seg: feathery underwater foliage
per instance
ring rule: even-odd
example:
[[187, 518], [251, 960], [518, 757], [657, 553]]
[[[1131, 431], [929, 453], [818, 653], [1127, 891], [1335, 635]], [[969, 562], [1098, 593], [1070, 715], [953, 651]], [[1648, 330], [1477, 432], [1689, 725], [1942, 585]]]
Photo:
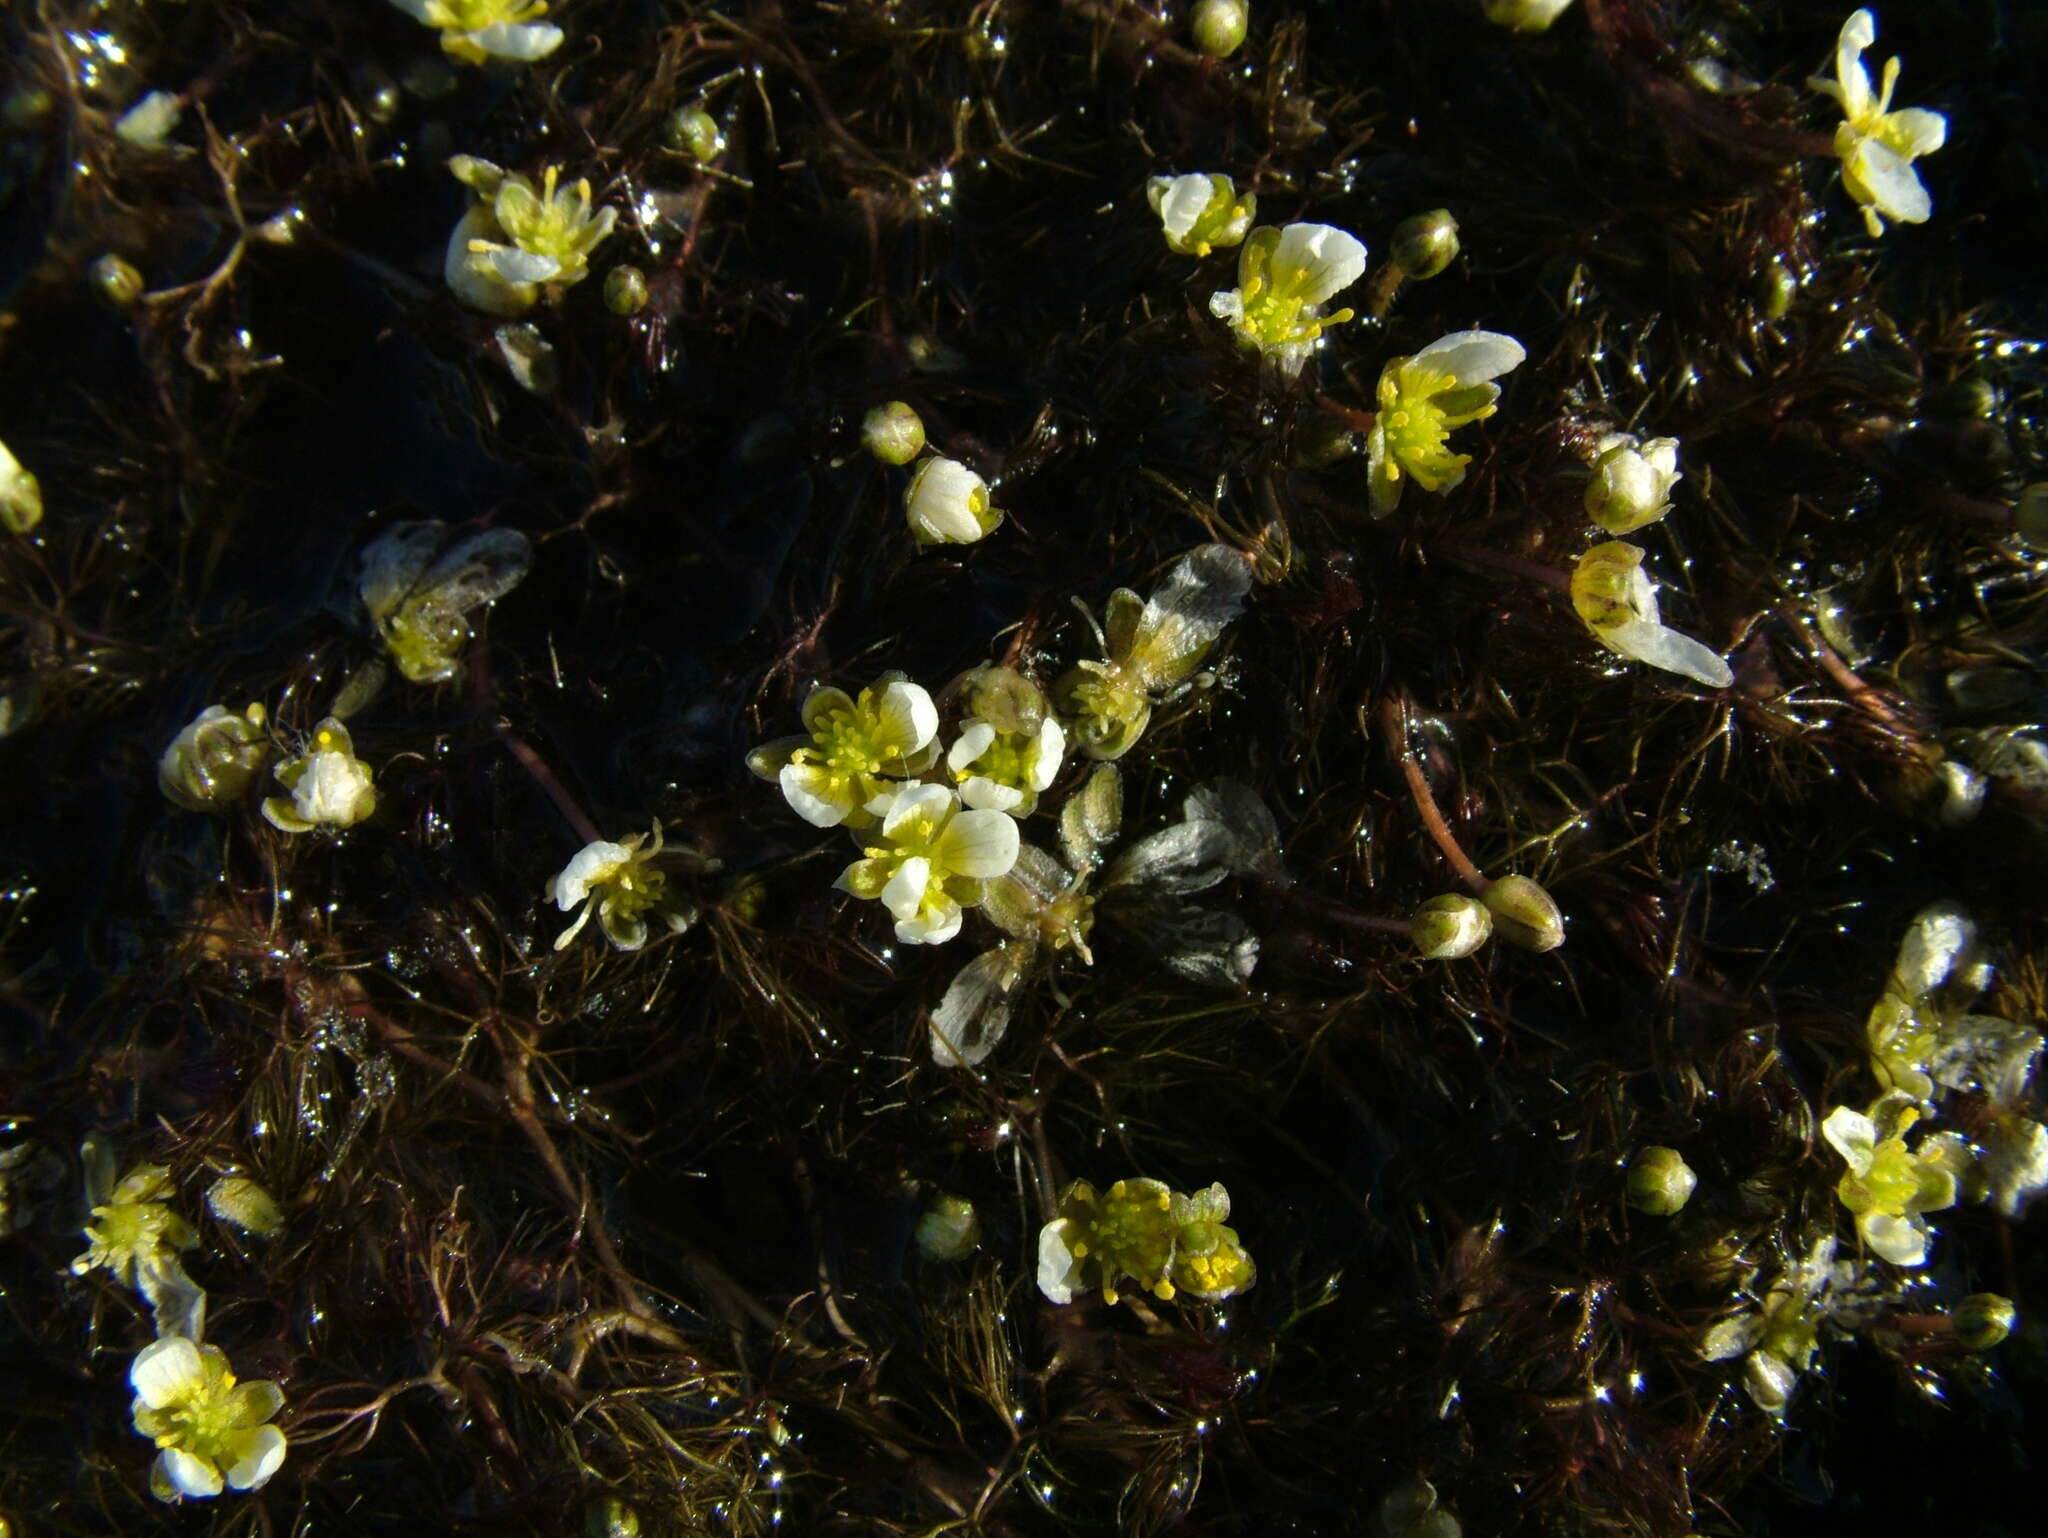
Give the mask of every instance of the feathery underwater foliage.
[[[0, 552], [0, 1377], [0, 1520], [32, 1534], [1310, 1535], [1989, 1531], [2037, 1498], [2024, 1438], [2048, 1408], [2040, 1036], [2048, 994], [2048, 565], [2014, 530], [2023, 487], [2048, 479], [2048, 20], [2026, 6], [1880, 0], [1869, 68], [1904, 59], [1929, 203], [1864, 222], [1879, 131], [1805, 83], [1833, 77], [1848, 0], [1581, 0], [1539, 33], [1490, 25], [1478, 4], [1256, 4], [1227, 57], [1197, 47], [1185, 5], [1079, 0], [394, 5], [353, 0], [15, 0], [0, 20], [0, 420], [10, 496]], [[1621, 438], [1683, 446], [1607, 488], [1668, 628], [1727, 665], [1679, 678], [1609, 649], [1572, 604], [1597, 464]], [[1018, 842], [891, 907], [834, 890], [906, 796], [1014, 824]], [[1282, 292], [1263, 354], [1209, 308], [1245, 280], [1232, 225], [1345, 231], [1342, 292]], [[1474, 332], [1527, 353], [1467, 400], [1413, 379], [1407, 429], [1377, 421], [1387, 365]], [[1157, 1243], [1091, 1251], [1116, 1184], [1169, 1198]], [[905, 521], [919, 444], [965, 491], [927, 508], [921, 544]], [[868, 413], [900, 401], [922, 427], [895, 465], [862, 447]], [[1403, 222], [1438, 210], [1444, 263], [1395, 264]], [[114, 130], [153, 91], [183, 107], [158, 144]], [[1372, 516], [1374, 437], [1417, 486]], [[160, 1437], [195, 1490], [182, 1506], [150, 1497]], [[1159, 196], [1189, 175], [1229, 179], [1229, 207]], [[1307, 271], [1250, 232], [1261, 282]], [[132, 1363], [176, 1365], [138, 1418]]]

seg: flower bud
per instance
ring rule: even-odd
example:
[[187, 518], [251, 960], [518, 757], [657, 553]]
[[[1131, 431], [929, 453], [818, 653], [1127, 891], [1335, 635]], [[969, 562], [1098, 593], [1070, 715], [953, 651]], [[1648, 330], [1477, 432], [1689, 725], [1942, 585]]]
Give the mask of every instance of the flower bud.
[[608, 309], [618, 316], [632, 316], [644, 309], [649, 301], [649, 293], [646, 278], [639, 268], [629, 264], [621, 264], [611, 269], [607, 274], [603, 290], [603, 299]]
[[36, 477], [20, 465], [4, 442], [0, 442], [0, 524], [17, 534], [26, 534], [42, 520], [44, 509], [39, 483]]
[[923, 450], [926, 444], [925, 428], [917, 412], [906, 402], [894, 400], [877, 407], [867, 413], [862, 426], [863, 445], [875, 458], [888, 465], [901, 466], [911, 463]]
[[969, 679], [969, 706], [971, 715], [988, 723], [1000, 733], [1037, 733], [1047, 715], [1048, 705], [1043, 692], [1030, 679], [1012, 668], [989, 666], [975, 670]]
[[1555, 902], [1543, 887], [1530, 878], [1516, 875], [1493, 881], [1483, 894], [1484, 904], [1491, 912], [1501, 937], [1517, 947], [1537, 952], [1547, 952], [1563, 944], [1565, 937], [1563, 918]]
[[635, 1508], [617, 1496], [606, 1496], [585, 1507], [584, 1538], [638, 1538], [642, 1531], [641, 1520]]
[[88, 270], [88, 280], [96, 297], [112, 309], [126, 309], [136, 301], [143, 289], [143, 279], [135, 267], [117, 254], [109, 252], [97, 257]]
[[1799, 286], [1797, 277], [1783, 262], [1773, 261], [1764, 270], [1757, 283], [1759, 309], [1766, 320], [1775, 321], [1782, 319], [1788, 313]]
[[1533, 34], [1547, 31], [1571, 4], [1573, 0], [1483, 0], [1483, 8], [1487, 19], [1497, 25], [1518, 33]]
[[2035, 482], [2024, 487], [2015, 502], [2013, 510], [2013, 523], [2015, 534], [2037, 549], [2048, 548], [2048, 482]]
[[2009, 1337], [2017, 1322], [2017, 1311], [2011, 1300], [1994, 1293], [1978, 1293], [1964, 1298], [1951, 1315], [1955, 1338], [1969, 1350], [1982, 1352], [1993, 1348]]
[[702, 107], [680, 108], [669, 117], [664, 132], [665, 143], [673, 150], [688, 155], [701, 164], [713, 161], [723, 148], [724, 142], [716, 121]]
[[1678, 441], [1669, 437], [1638, 441], [1633, 435], [1617, 433], [1604, 436], [1596, 446], [1593, 476], [1585, 491], [1584, 504], [1588, 517], [1609, 534], [1626, 534], [1662, 518], [1670, 509], [1670, 490], [1682, 476], [1677, 467]]
[[919, 1252], [925, 1259], [935, 1261], [956, 1261], [966, 1258], [977, 1246], [980, 1227], [978, 1215], [971, 1200], [941, 1193], [934, 1198], [915, 1226], [915, 1239]]
[[1390, 258], [1407, 279], [1426, 280], [1442, 273], [1459, 254], [1461, 250], [1457, 222], [1447, 209], [1437, 209], [1406, 219], [1396, 226], [1391, 237]]
[[284, 1218], [275, 1201], [265, 1189], [254, 1181], [241, 1176], [229, 1176], [219, 1180], [207, 1191], [205, 1199], [209, 1209], [216, 1217], [258, 1237], [271, 1237], [283, 1228]]
[[991, 505], [984, 479], [959, 462], [939, 456], [927, 458], [916, 470], [905, 493], [906, 516], [911, 530], [919, 543], [972, 543], [981, 540], [1001, 522], [1003, 514]]
[[1697, 1184], [1697, 1177], [1678, 1152], [1668, 1147], [1653, 1145], [1639, 1150], [1629, 1163], [1626, 1185], [1626, 1200], [1631, 1207], [1651, 1215], [1662, 1217], [1674, 1215], [1685, 1206]]
[[1412, 922], [1410, 936], [1421, 959], [1435, 960], [1458, 959], [1471, 955], [1483, 946], [1493, 931], [1493, 918], [1486, 906], [1474, 897], [1452, 893], [1433, 898], [1420, 906]]
[[1216, 58], [1227, 58], [1243, 44], [1248, 31], [1249, 9], [1244, 0], [1198, 0], [1191, 14], [1191, 30], [1196, 46], [1203, 54]]
[[242, 797], [270, 754], [265, 709], [260, 703], [251, 703], [242, 715], [234, 715], [221, 705], [211, 705], [178, 733], [159, 761], [159, 785], [164, 796], [178, 806], [195, 811], [218, 811]]

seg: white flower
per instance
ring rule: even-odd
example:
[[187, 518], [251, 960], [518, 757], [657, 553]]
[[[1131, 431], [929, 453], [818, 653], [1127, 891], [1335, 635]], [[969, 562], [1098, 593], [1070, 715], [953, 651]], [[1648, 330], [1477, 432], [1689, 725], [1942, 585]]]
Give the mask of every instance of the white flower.
[[1920, 1115], [1908, 1096], [1893, 1092], [1876, 1102], [1870, 1115], [1838, 1105], [1823, 1122], [1822, 1134], [1849, 1167], [1838, 1186], [1839, 1199], [1856, 1215], [1860, 1235], [1871, 1252], [1896, 1265], [1915, 1268], [1926, 1262], [1930, 1230], [1921, 1213], [1949, 1207], [1956, 1200], [1959, 1185], [1955, 1170], [1966, 1157], [1960, 1137], [1950, 1133], [1929, 1137], [1916, 1148], [1908, 1148], [1904, 1137]]
[[126, 1286], [142, 1291], [150, 1275], [177, 1265], [176, 1250], [193, 1248], [199, 1241], [191, 1226], [167, 1205], [174, 1188], [167, 1168], [149, 1164], [136, 1166], [116, 1183], [111, 1182], [111, 1154], [101, 1154], [89, 1144], [86, 1163], [87, 1193], [92, 1218], [83, 1231], [90, 1247], [72, 1261], [70, 1270], [78, 1276], [102, 1266]]
[[1049, 788], [1058, 772], [1066, 745], [1065, 733], [1055, 718], [1047, 714], [1035, 732], [1000, 732], [993, 724], [973, 716], [962, 722], [960, 735], [948, 753], [947, 764], [961, 786], [961, 798], [969, 808], [1006, 812], [1022, 818], [1035, 811], [1039, 794]]
[[854, 896], [883, 902], [895, 920], [896, 937], [905, 944], [937, 944], [953, 938], [961, 926], [963, 909], [983, 901], [983, 882], [1006, 874], [1016, 862], [1020, 841], [1016, 822], [1004, 812], [962, 809], [952, 787], [917, 783], [876, 799], [867, 810], [881, 820], [875, 843], [863, 847], [866, 857], [848, 866], [835, 884]]
[[26, 533], [40, 522], [44, 509], [38, 480], [33, 474], [24, 469], [4, 442], [0, 442], [0, 524], [16, 533]]
[[1497, 25], [1518, 33], [1533, 34], [1547, 31], [1570, 6], [1574, 0], [1484, 0], [1483, 9], [1487, 19]]
[[637, 834], [622, 842], [594, 841], [588, 844], [547, 884], [546, 895], [564, 914], [582, 908], [572, 925], [555, 939], [555, 950], [566, 948], [594, 914], [612, 946], [625, 952], [640, 949], [649, 937], [648, 912], [659, 911], [673, 933], [683, 931], [690, 922], [689, 916], [668, 904], [665, 872], [652, 864], [663, 848], [662, 829], [656, 822], [649, 847], [642, 848], [649, 835]]
[[921, 545], [936, 543], [974, 543], [985, 537], [1002, 521], [1003, 513], [991, 505], [985, 481], [960, 462], [935, 455], [924, 460], [913, 474], [905, 493], [905, 511], [911, 531]]
[[1228, 175], [1212, 173], [1191, 173], [1175, 177], [1155, 176], [1147, 184], [1148, 203], [1160, 218], [1168, 247], [1179, 254], [1206, 257], [1212, 250], [1234, 246], [1243, 240], [1255, 215], [1256, 198], [1248, 193], [1240, 200]]
[[247, 1491], [263, 1487], [281, 1466], [288, 1446], [283, 1432], [268, 1423], [283, 1406], [283, 1395], [274, 1382], [260, 1381], [238, 1384], [222, 1351], [181, 1336], [165, 1336], [142, 1350], [131, 1365], [130, 1379], [136, 1394], [131, 1413], [136, 1430], [154, 1441], [160, 1451], [151, 1475], [151, 1491], [164, 1502], [217, 1496], [225, 1486]]
[[1701, 1341], [1701, 1356], [1714, 1361], [1744, 1356], [1745, 1386], [1754, 1404], [1771, 1415], [1783, 1415], [1799, 1375], [1809, 1365], [1818, 1345], [1823, 1324], [1850, 1331], [1866, 1321], [1874, 1306], [1865, 1271], [1854, 1263], [1836, 1261], [1836, 1239], [1828, 1235], [1816, 1241], [1807, 1256], [1788, 1265], [1757, 1306], [1714, 1324]]
[[1861, 55], [1876, 39], [1875, 19], [1868, 9], [1858, 9], [1845, 21], [1837, 39], [1835, 80], [1809, 79], [1809, 86], [1837, 101], [1846, 117], [1834, 136], [1834, 151], [1841, 161], [1844, 187], [1862, 207], [1871, 236], [1882, 235], [1885, 216], [1907, 223], [1922, 223], [1931, 216], [1931, 198], [1911, 164], [1914, 159], [1943, 147], [1947, 126], [1944, 115], [1924, 109], [1889, 110], [1902, 62], [1894, 56], [1885, 66], [1881, 90], [1875, 97]]
[[793, 811], [815, 827], [872, 827], [868, 804], [904, 778], [922, 774], [937, 757], [938, 714], [929, 692], [899, 674], [889, 674], [854, 698], [834, 686], [813, 689], [802, 706], [801, 717], [807, 736], [777, 739], [749, 753], [748, 765], [759, 777], [777, 781]]
[[541, 0], [391, 0], [392, 4], [424, 24], [440, 29], [443, 51], [459, 62], [475, 65], [490, 57], [515, 62], [531, 62], [549, 55], [562, 43], [564, 34], [555, 26], [534, 21], [550, 8]]
[[1582, 557], [1571, 578], [1571, 594], [1575, 609], [1602, 644], [1621, 655], [1694, 680], [1710, 688], [1725, 688], [1733, 682], [1733, 674], [1719, 654], [1661, 624], [1655, 585], [1642, 568], [1643, 551], [1624, 542], [1610, 541], [1594, 547]]
[[371, 815], [377, 802], [370, 769], [354, 756], [350, 735], [340, 722], [331, 718], [319, 723], [307, 752], [275, 769], [276, 778], [291, 794], [289, 799], [274, 796], [263, 801], [263, 816], [274, 826], [288, 833], [302, 833], [321, 825], [348, 828]]
[[1474, 329], [1444, 335], [1412, 356], [1392, 358], [1383, 368], [1376, 394], [1378, 408], [1368, 443], [1368, 475], [1373, 517], [1383, 517], [1398, 505], [1406, 475], [1430, 493], [1451, 490], [1462, 482], [1471, 455], [1450, 453], [1445, 442], [1451, 430], [1494, 415], [1501, 388], [1491, 382], [1521, 365], [1527, 352], [1517, 339], [1503, 334]]
[[1660, 519], [1670, 511], [1670, 490], [1682, 476], [1677, 467], [1679, 445], [1675, 438], [1656, 438], [1641, 442], [1627, 433], [1606, 434], [1596, 445], [1593, 477], [1586, 490], [1584, 504], [1588, 516], [1608, 534], [1623, 535]]
[[1337, 227], [1298, 222], [1277, 229], [1269, 226], [1254, 230], [1241, 247], [1237, 289], [1212, 294], [1210, 313], [1230, 324], [1243, 345], [1263, 353], [1289, 378], [1295, 376], [1328, 327], [1353, 318], [1348, 308], [1325, 315], [1322, 306], [1364, 274], [1367, 248], [1358, 239]]

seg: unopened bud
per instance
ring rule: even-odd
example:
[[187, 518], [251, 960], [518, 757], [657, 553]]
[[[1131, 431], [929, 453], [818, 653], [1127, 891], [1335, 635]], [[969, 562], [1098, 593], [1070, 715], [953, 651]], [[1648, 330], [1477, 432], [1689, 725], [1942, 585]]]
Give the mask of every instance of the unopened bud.
[[1447, 209], [1438, 209], [1403, 220], [1392, 232], [1390, 251], [1392, 261], [1409, 280], [1425, 280], [1440, 274], [1456, 259], [1461, 249], [1457, 222]]
[[1485, 944], [1493, 931], [1493, 918], [1485, 904], [1472, 897], [1453, 893], [1433, 898], [1421, 905], [1414, 917], [1410, 934], [1419, 956], [1429, 960], [1459, 959], [1471, 955]]
[[1488, 20], [1511, 31], [1528, 34], [1545, 32], [1569, 7], [1573, 0], [1483, 0], [1483, 9]]
[[1992, 1293], [1978, 1293], [1964, 1298], [1951, 1315], [1956, 1339], [1968, 1349], [1981, 1352], [1997, 1346], [2009, 1337], [2017, 1322], [2017, 1311], [2011, 1299]]
[[629, 264], [621, 264], [611, 269], [606, 276], [603, 292], [604, 301], [608, 309], [619, 316], [632, 316], [645, 308], [649, 300], [649, 291], [645, 276], [638, 268]]
[[971, 1254], [978, 1243], [980, 1224], [973, 1203], [966, 1198], [942, 1194], [934, 1198], [920, 1218], [915, 1229], [915, 1240], [920, 1253], [929, 1261], [958, 1261]]
[[21, 465], [4, 443], [0, 441], [0, 525], [17, 534], [26, 534], [39, 524], [44, 514], [43, 498], [37, 477]]
[[126, 309], [138, 299], [143, 289], [143, 279], [135, 267], [117, 254], [109, 252], [102, 255], [93, 262], [88, 270], [88, 279], [95, 296], [113, 309]]
[[586, 1538], [638, 1538], [642, 1530], [641, 1521], [636, 1510], [617, 1496], [605, 1496], [586, 1507], [583, 1527]]
[[1525, 876], [1507, 876], [1491, 883], [1483, 895], [1483, 901], [1492, 914], [1501, 937], [1517, 947], [1537, 952], [1547, 952], [1563, 944], [1565, 935], [1563, 918], [1554, 900], [1540, 884]]
[[917, 412], [905, 402], [896, 399], [868, 411], [862, 426], [863, 444], [874, 457], [886, 464], [898, 466], [907, 465], [921, 453], [926, 443], [925, 428]]
[[219, 1180], [207, 1191], [205, 1200], [209, 1209], [216, 1217], [258, 1237], [269, 1237], [282, 1230], [284, 1218], [275, 1201], [263, 1187], [246, 1177], [230, 1176]]
[[702, 107], [677, 109], [666, 123], [664, 137], [669, 148], [689, 156], [701, 164], [713, 161], [723, 148], [724, 141], [715, 120]]
[[1192, 10], [1191, 31], [1197, 48], [1206, 55], [1216, 58], [1228, 57], [1243, 44], [1248, 31], [1249, 9], [1244, 0], [1199, 0]]
[[218, 705], [210, 706], [178, 733], [159, 761], [159, 786], [165, 797], [180, 807], [196, 811], [217, 811], [242, 798], [269, 756], [270, 745], [266, 727], [267, 715], [261, 704], [253, 703], [239, 716]]
[[1697, 1176], [1677, 1151], [1668, 1147], [1654, 1145], [1640, 1149], [1630, 1161], [1626, 1185], [1626, 1200], [1632, 1208], [1659, 1217], [1674, 1215], [1685, 1206], [1697, 1185]]
[[2013, 524], [2015, 532], [2029, 544], [2038, 549], [2048, 548], [2048, 482], [2035, 482], [2024, 487], [2015, 502], [2013, 510]]
[[1758, 280], [1758, 305], [1765, 319], [1773, 321], [1780, 320], [1788, 313], [1799, 286], [1798, 278], [1783, 262], [1773, 261], [1763, 271]]

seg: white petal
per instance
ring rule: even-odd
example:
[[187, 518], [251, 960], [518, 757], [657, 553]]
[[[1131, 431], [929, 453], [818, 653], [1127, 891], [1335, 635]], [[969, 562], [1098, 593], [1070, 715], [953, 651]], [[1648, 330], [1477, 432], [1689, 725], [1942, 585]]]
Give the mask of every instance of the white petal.
[[513, 246], [495, 245], [488, 251], [488, 261], [499, 278], [509, 283], [538, 283], [550, 280], [561, 271], [560, 264], [555, 258]]
[[1922, 909], [1915, 917], [1902, 942], [1892, 975], [1895, 985], [1910, 999], [1918, 999], [1944, 984], [1953, 973], [1961, 956], [1975, 943], [1976, 925], [1959, 906], [1951, 902], [1939, 902]]
[[1622, 654], [1653, 667], [1692, 679], [1708, 688], [1726, 688], [1734, 682], [1732, 672], [1721, 656], [1703, 644], [1661, 625], [1637, 623], [1612, 628], [1599, 634], [1601, 639]]
[[957, 796], [951, 787], [933, 784], [916, 784], [896, 793], [883, 821], [883, 836], [893, 840], [914, 823], [922, 821], [937, 825], [945, 820], [957, 807]]
[[1468, 386], [1492, 380], [1514, 369], [1526, 359], [1526, 351], [1515, 338], [1478, 329], [1447, 334], [1427, 346], [1410, 361], [1415, 365], [1450, 374], [1459, 386]]
[[983, 537], [981, 523], [968, 505], [975, 491], [985, 491], [985, 481], [962, 463], [935, 455], [918, 467], [906, 491], [906, 514], [913, 532], [929, 542], [972, 543]]
[[959, 932], [963, 921], [962, 909], [952, 898], [940, 892], [928, 895], [926, 903], [920, 911], [911, 917], [899, 920], [895, 926], [897, 940], [906, 944], [939, 944], [950, 940]]
[[209, 1498], [220, 1494], [223, 1487], [220, 1473], [213, 1463], [173, 1447], [164, 1449], [159, 1453], [158, 1466], [164, 1473], [169, 1484], [181, 1495], [196, 1498]]
[[961, 786], [960, 793], [963, 804], [975, 810], [1005, 813], [1011, 813], [1024, 802], [1024, 793], [1021, 789], [1001, 784], [984, 776], [970, 776]]
[[508, 318], [525, 314], [537, 301], [537, 291], [530, 285], [505, 283], [487, 264], [480, 266], [473, 262], [469, 244], [475, 239], [500, 240], [504, 233], [487, 204], [469, 208], [453, 230], [444, 257], [444, 280], [461, 303], [482, 313]]
[[996, 729], [988, 723], [972, 717], [964, 722], [959, 736], [947, 756], [948, 767], [956, 774], [966, 769], [984, 754], [996, 738]]
[[592, 885], [628, 862], [631, 852], [621, 844], [605, 841], [594, 841], [583, 848], [551, 882], [552, 894], [560, 911], [568, 912], [586, 899]]
[[1823, 1136], [1856, 1174], [1860, 1175], [1868, 1170], [1874, 1157], [1876, 1142], [1876, 1127], [1869, 1117], [1847, 1106], [1838, 1106], [1829, 1113], [1821, 1128]]
[[145, 148], [159, 148], [182, 117], [182, 104], [175, 94], [159, 90], [147, 93], [114, 124], [115, 135], [126, 143]]
[[1047, 1224], [1042, 1228], [1039, 1241], [1037, 1282], [1042, 1294], [1055, 1305], [1065, 1305], [1072, 1302], [1079, 1269], [1069, 1246], [1066, 1233], [1069, 1220], [1059, 1219]]
[[914, 857], [903, 862], [884, 887], [879, 899], [900, 924], [914, 918], [923, 904], [931, 883], [931, 861], [922, 857]]
[[467, 39], [488, 55], [513, 61], [530, 62], [544, 57], [559, 47], [565, 36], [560, 28], [547, 24], [526, 24], [499, 22], [466, 34]]
[[1923, 223], [1932, 215], [1931, 197], [1910, 164], [1890, 147], [1873, 139], [1861, 140], [1850, 157], [1848, 170], [1867, 190], [1876, 209], [1885, 215], [1904, 223]]
[[1887, 132], [1897, 140], [1900, 151], [1908, 160], [1939, 150], [1946, 141], [1947, 121], [1944, 115], [1926, 109], [1906, 108], [1887, 115]]
[[1209, 305], [1210, 313], [1216, 318], [1221, 319], [1236, 327], [1242, 326], [1244, 312], [1241, 293], [1234, 289], [1212, 293]]
[[1297, 223], [1283, 226], [1269, 265], [1277, 283], [1290, 275], [1300, 274], [1299, 293], [1310, 303], [1321, 304], [1364, 275], [1367, 257], [1365, 245], [1343, 229], [1323, 224]]
[[1711, 1361], [1729, 1359], [1746, 1354], [1762, 1336], [1762, 1320], [1756, 1312], [1746, 1312], [1721, 1321], [1712, 1327], [1703, 1339], [1700, 1349], [1703, 1358]]
[[1794, 1368], [1768, 1352], [1755, 1351], [1745, 1361], [1746, 1386], [1753, 1402], [1761, 1409], [1775, 1415], [1783, 1411], [1796, 1387], [1798, 1375]]
[[423, 24], [434, 25], [430, 12], [434, 0], [390, 0], [391, 4]]
[[287, 1444], [284, 1434], [275, 1426], [265, 1424], [232, 1434], [228, 1441], [228, 1452], [236, 1459], [226, 1471], [227, 1483], [240, 1491], [261, 1488], [277, 1471], [286, 1456]]
[[851, 798], [843, 791], [837, 796], [826, 793], [833, 788], [830, 771], [816, 765], [791, 763], [779, 770], [778, 782], [790, 807], [807, 822], [816, 827], [826, 828], [841, 825], [852, 810]]
[[882, 731], [879, 746], [898, 746], [906, 756], [919, 751], [936, 736], [938, 728], [938, 714], [930, 694], [921, 686], [901, 678], [890, 682], [883, 691], [879, 704], [879, 718]]
[[1191, 173], [1175, 177], [1153, 177], [1148, 184], [1148, 198], [1154, 211], [1160, 215], [1166, 235], [1175, 241], [1184, 240], [1207, 207], [1214, 189], [1207, 174]]
[[1001, 810], [974, 810], [957, 813], [940, 838], [936, 852], [948, 871], [973, 878], [992, 879], [1006, 874], [1016, 862], [1020, 839], [1017, 822]]
[[1029, 779], [1031, 789], [1042, 792], [1047, 789], [1057, 776], [1066, 746], [1065, 733], [1055, 718], [1049, 714], [1042, 723]]
[[1927, 1254], [1927, 1235], [1924, 1228], [1907, 1219], [1881, 1214], [1868, 1214], [1859, 1219], [1859, 1229], [1870, 1250], [1887, 1261], [1903, 1267], [1916, 1267], [1924, 1264]]
[[198, 1347], [188, 1338], [166, 1335], [140, 1351], [131, 1365], [130, 1380], [139, 1400], [149, 1409], [161, 1409], [176, 1402], [204, 1384], [205, 1379]]

